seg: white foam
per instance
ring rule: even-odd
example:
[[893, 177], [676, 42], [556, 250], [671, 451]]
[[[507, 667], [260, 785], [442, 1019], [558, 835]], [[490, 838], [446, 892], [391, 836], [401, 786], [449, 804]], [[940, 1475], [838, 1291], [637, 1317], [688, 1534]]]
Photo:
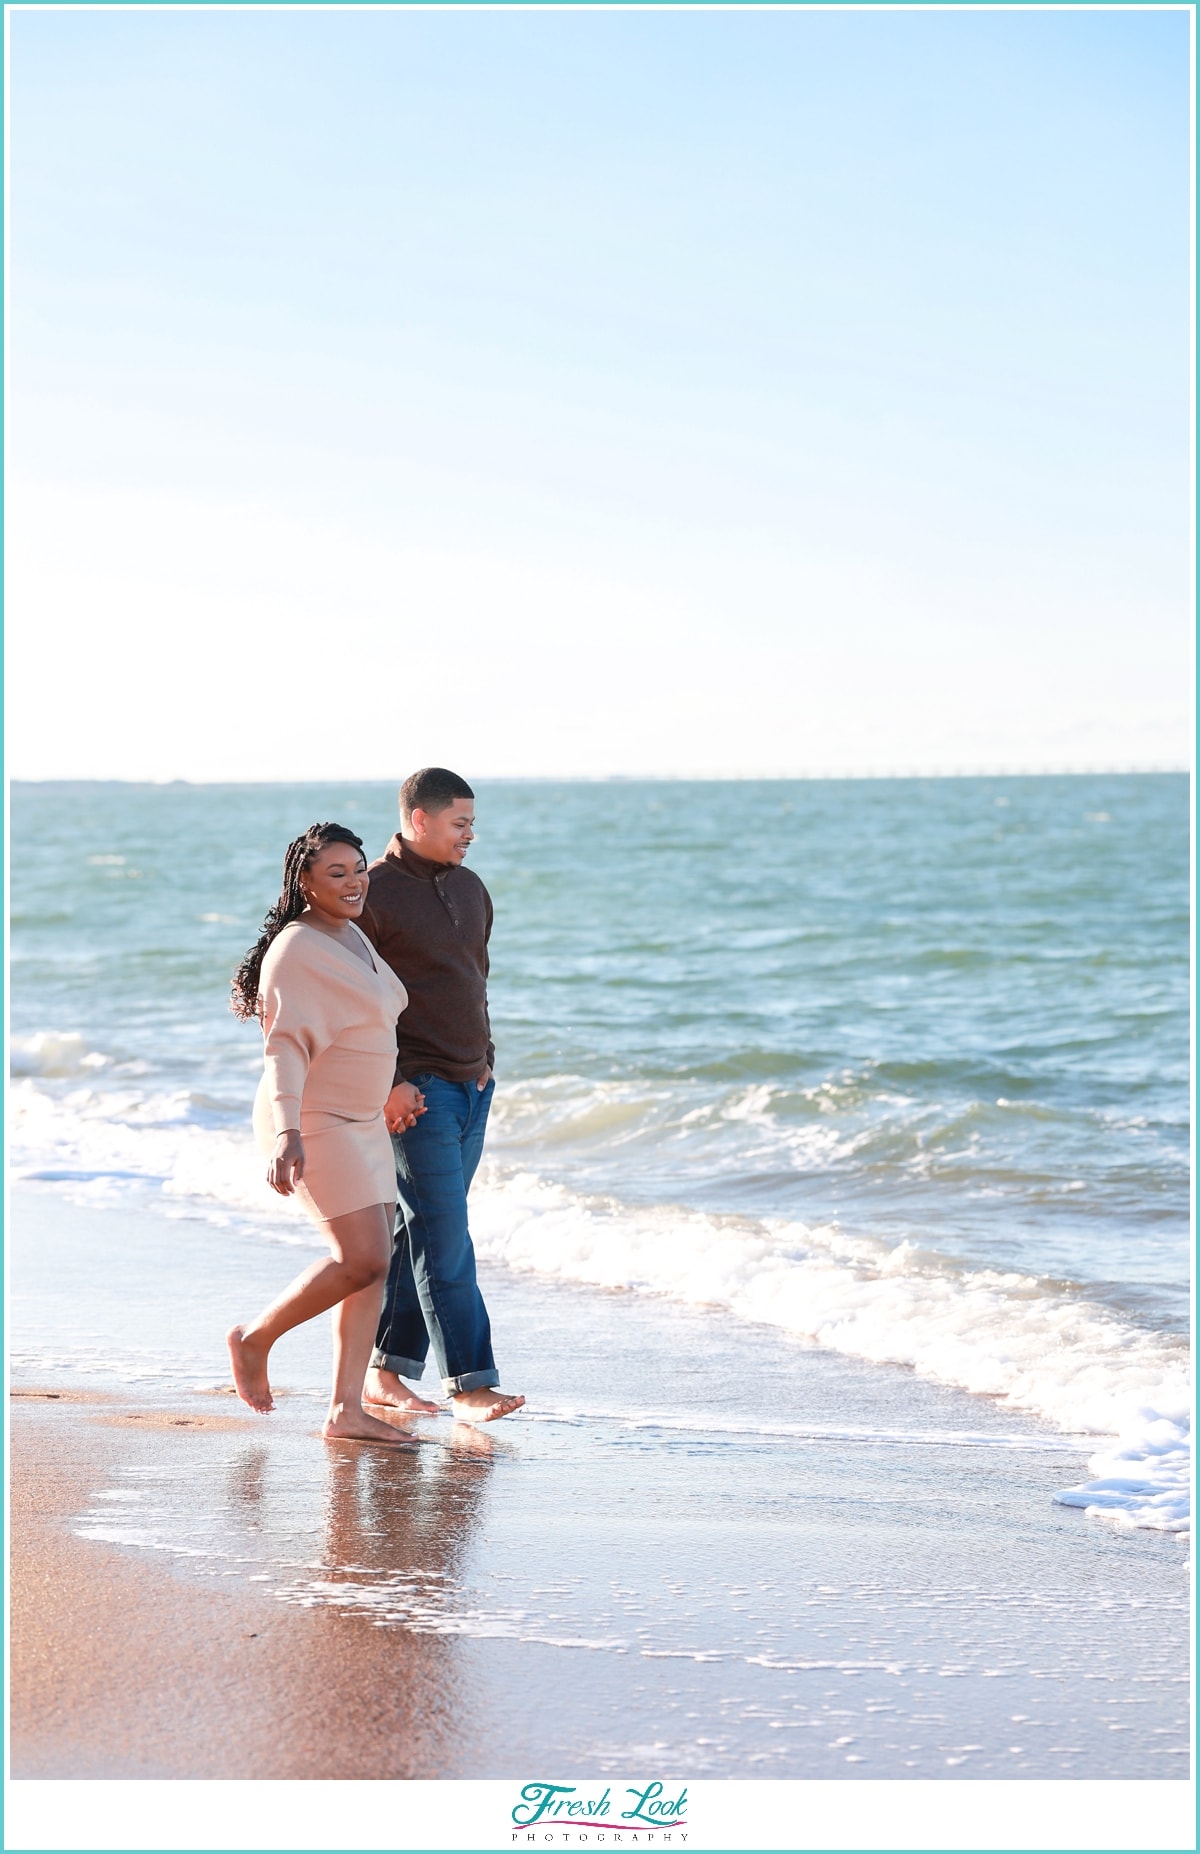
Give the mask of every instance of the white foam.
[[594, 1406], [542, 1405], [519, 1412], [513, 1421], [529, 1423], [545, 1422], [592, 1428], [608, 1424], [627, 1429], [701, 1435], [716, 1435], [832, 1441], [876, 1446], [958, 1448], [983, 1448], [1027, 1452], [1062, 1451], [1062, 1434], [1027, 1435], [939, 1429], [905, 1429], [872, 1425], [842, 1425], [796, 1422], [750, 1422], [692, 1408], [685, 1416], [673, 1411], [627, 1409], [608, 1410]]
[[[719, 1216], [673, 1208], [632, 1208], [613, 1199], [580, 1195], [528, 1171], [507, 1174], [495, 1165], [483, 1169], [472, 1193], [472, 1231], [479, 1255], [515, 1269], [605, 1288], [659, 1295], [785, 1329], [817, 1345], [880, 1363], [908, 1366], [923, 1375], [1040, 1416], [1072, 1435], [1115, 1439], [1092, 1462], [1093, 1481], [1062, 1492], [1062, 1501], [1121, 1522], [1183, 1532], [1188, 1524], [1189, 1357], [1183, 1344], [1134, 1325], [1056, 1285], [1011, 1271], [966, 1269], [907, 1241], [895, 1247], [828, 1226]], [[215, 1124], [211, 1105], [188, 1093], [156, 1095], [130, 1087], [51, 1092], [28, 1078], [11, 1090], [14, 1175], [51, 1181], [83, 1201], [111, 1201], [142, 1189], [173, 1214], [244, 1223], [271, 1240], [314, 1245], [320, 1240], [298, 1206], [265, 1190], [260, 1157], [246, 1122]], [[87, 1059], [83, 1038], [27, 1039], [48, 1063]]]
[[611, 1200], [581, 1197], [527, 1173], [506, 1179], [493, 1171], [473, 1196], [472, 1229], [478, 1252], [515, 1268], [613, 1289], [658, 1294], [786, 1329], [824, 1347], [881, 1363], [907, 1365], [923, 1375], [1038, 1415], [1074, 1435], [1120, 1436], [1117, 1471], [1092, 1467], [1112, 1484], [1081, 1502], [1091, 1512], [1123, 1516], [1125, 1523], [1187, 1527], [1186, 1483], [1176, 1455], [1188, 1446], [1188, 1356], [1181, 1344], [1129, 1325], [1107, 1310], [1023, 1274], [963, 1269], [906, 1242], [891, 1250], [878, 1241], [782, 1221], [749, 1222], [678, 1210], [630, 1209]]
[[207, 1213], [212, 1220], [228, 1224], [232, 1211], [281, 1239], [286, 1234], [319, 1241], [299, 1205], [271, 1195], [264, 1185], [262, 1160], [249, 1129], [211, 1125], [210, 1104], [186, 1093], [154, 1094], [133, 1087], [100, 1091], [82, 1087], [53, 1096], [27, 1078], [10, 1090], [10, 1166], [14, 1179], [55, 1183], [77, 1202], [125, 1201], [137, 1189], [172, 1201], [167, 1214]]
[[1081, 1507], [1090, 1515], [1110, 1518], [1122, 1526], [1186, 1533], [1190, 1531], [1190, 1411], [1185, 1404], [1171, 1411], [1147, 1405], [1118, 1438], [1115, 1446], [1092, 1457], [1089, 1466], [1096, 1479], [1058, 1493], [1055, 1498], [1064, 1505]]
[[[826, 1085], [797, 1093], [770, 1083], [757, 1083], [718, 1089], [712, 1098], [701, 1098], [674, 1082], [655, 1084], [642, 1078], [600, 1081], [572, 1074], [558, 1074], [509, 1082], [493, 1107], [488, 1134], [493, 1151], [520, 1164], [523, 1156], [570, 1146], [576, 1154], [610, 1153], [614, 1147], [677, 1148], [686, 1142], [691, 1156], [702, 1150], [706, 1165], [719, 1171], [744, 1169], [747, 1164], [800, 1169], [850, 1158], [871, 1134], [858, 1123], [841, 1123], [832, 1116], [835, 1102], [860, 1092], [851, 1086]], [[790, 1117], [802, 1105], [807, 1111], [799, 1123]], [[875, 1092], [876, 1103], [891, 1098]]]
[[10, 1044], [10, 1073], [15, 1077], [35, 1076], [56, 1077], [76, 1076], [107, 1065], [108, 1058], [100, 1052], [89, 1049], [83, 1037], [77, 1033], [40, 1032], [32, 1035], [12, 1037]]

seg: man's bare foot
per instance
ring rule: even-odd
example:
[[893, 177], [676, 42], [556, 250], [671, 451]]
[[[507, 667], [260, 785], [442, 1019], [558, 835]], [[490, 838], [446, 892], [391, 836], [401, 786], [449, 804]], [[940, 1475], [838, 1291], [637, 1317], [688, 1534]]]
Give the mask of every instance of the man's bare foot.
[[406, 1413], [437, 1415], [441, 1407], [425, 1399], [411, 1389], [393, 1372], [372, 1367], [365, 1375], [362, 1399], [364, 1404], [390, 1407]]
[[267, 1374], [267, 1352], [253, 1342], [246, 1339], [243, 1326], [235, 1326], [226, 1335], [237, 1395], [252, 1408], [262, 1413], [273, 1411], [274, 1405]]
[[411, 1439], [404, 1430], [384, 1420], [374, 1417], [358, 1406], [347, 1404], [333, 1404], [322, 1429], [322, 1435], [325, 1440], [343, 1439], [394, 1445]]
[[506, 1394], [495, 1388], [481, 1387], [472, 1390], [454, 1395], [451, 1399], [451, 1408], [455, 1417], [462, 1421], [478, 1423], [495, 1420], [509, 1414], [525, 1404], [524, 1395]]

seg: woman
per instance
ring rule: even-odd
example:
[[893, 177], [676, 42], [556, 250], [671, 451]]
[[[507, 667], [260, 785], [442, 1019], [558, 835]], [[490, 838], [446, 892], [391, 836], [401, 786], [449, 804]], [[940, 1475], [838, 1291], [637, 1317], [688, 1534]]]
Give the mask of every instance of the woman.
[[267, 1182], [284, 1197], [295, 1193], [323, 1230], [333, 1254], [308, 1268], [255, 1320], [227, 1335], [237, 1394], [257, 1411], [273, 1409], [267, 1365], [270, 1347], [284, 1332], [333, 1307], [334, 1381], [324, 1437], [396, 1443], [397, 1429], [363, 1410], [361, 1392], [376, 1333], [392, 1246], [396, 1188], [394, 1154], [382, 1111], [394, 1078], [396, 1018], [408, 1003], [406, 991], [355, 923], [365, 904], [368, 877], [361, 839], [339, 824], [313, 824], [286, 852], [282, 893], [233, 980], [231, 1008], [241, 1019], [262, 1019], [265, 1065], [254, 1108], [254, 1128], [268, 1165]]

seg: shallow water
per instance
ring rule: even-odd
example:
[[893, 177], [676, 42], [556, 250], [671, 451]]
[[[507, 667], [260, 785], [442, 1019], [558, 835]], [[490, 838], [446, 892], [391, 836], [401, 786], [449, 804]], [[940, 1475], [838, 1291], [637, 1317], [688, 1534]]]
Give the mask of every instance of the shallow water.
[[[479, 791], [480, 837], [472, 859], [496, 898], [492, 1013], [499, 1053], [496, 1107], [473, 1220], [480, 1254], [518, 1270], [711, 1306], [877, 1363], [896, 1362], [1097, 1440], [1096, 1506], [1139, 1523], [1178, 1528], [1186, 1515], [1188, 1240], [1188, 789], [1182, 776], [705, 784], [498, 784]], [[247, 1127], [260, 1047], [224, 1010], [228, 975], [276, 891], [283, 843], [314, 816], [339, 816], [381, 851], [394, 824], [390, 787], [17, 786], [13, 793], [14, 1156], [18, 1173], [83, 1201], [158, 1204], [184, 1223], [237, 1229], [247, 1244], [311, 1243], [311, 1232], [265, 1194]], [[138, 1287], [153, 1310], [178, 1289], [169, 1274]]]

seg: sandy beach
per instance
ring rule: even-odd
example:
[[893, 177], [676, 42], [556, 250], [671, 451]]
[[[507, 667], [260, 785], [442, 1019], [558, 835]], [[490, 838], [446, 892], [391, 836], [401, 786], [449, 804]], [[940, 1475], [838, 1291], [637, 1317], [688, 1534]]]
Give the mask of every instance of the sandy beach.
[[[548, 1766], [606, 1774], [652, 1763], [686, 1778], [1166, 1778], [1187, 1776], [1187, 1591], [1183, 1544], [1171, 1536], [1116, 1528], [1053, 1503], [1052, 1492], [1082, 1476], [1086, 1450], [991, 1402], [801, 1345], [784, 1335], [688, 1309], [489, 1271], [487, 1298], [519, 1356], [529, 1412], [481, 1433], [443, 1418], [421, 1420], [395, 1452], [319, 1442], [321, 1329], [280, 1348], [278, 1412], [258, 1420], [220, 1389], [219, 1320], [230, 1258], [213, 1251], [212, 1292], [179, 1310], [217, 1366], [210, 1386], [70, 1381], [27, 1367], [14, 1400], [13, 1775], [19, 1777], [497, 1778]], [[88, 1306], [85, 1250], [180, 1240], [180, 1225], [66, 1205], [46, 1191], [21, 1190], [16, 1201], [28, 1308], [38, 1307], [37, 1280], [70, 1260]], [[464, 1738], [458, 1721], [480, 1710], [489, 1731]]]

